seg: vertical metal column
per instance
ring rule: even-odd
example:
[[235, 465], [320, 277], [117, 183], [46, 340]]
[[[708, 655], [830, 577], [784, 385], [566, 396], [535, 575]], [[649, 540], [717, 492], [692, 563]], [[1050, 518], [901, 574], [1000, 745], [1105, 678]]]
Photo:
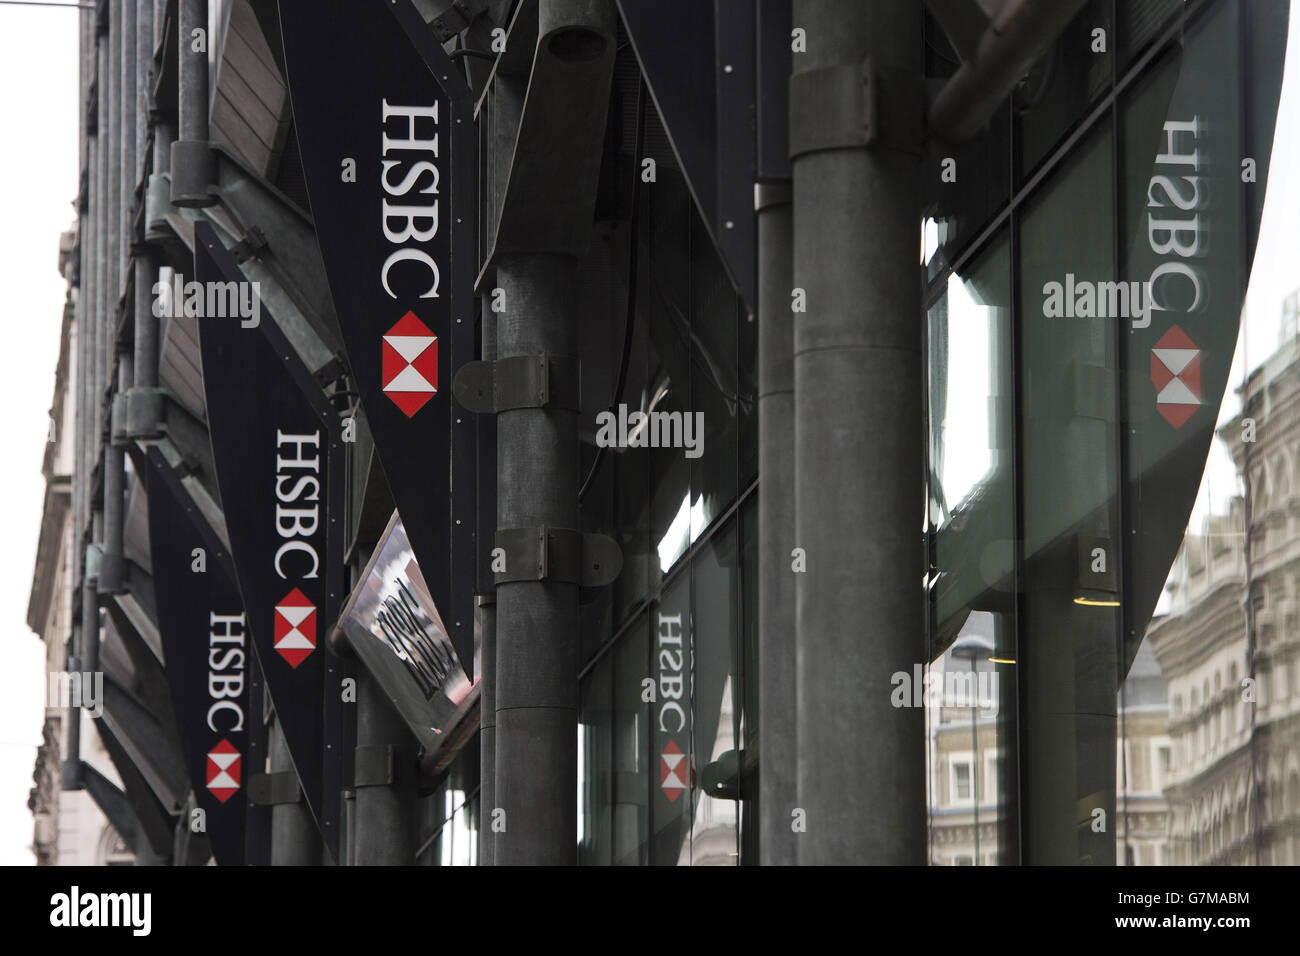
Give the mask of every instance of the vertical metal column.
[[134, 94], [135, 136], [135, 152], [136, 164], [132, 170], [137, 183], [141, 174], [148, 164], [147, 151], [151, 70], [154, 45], [154, 0], [136, 0], [136, 40], [134, 54], [135, 84]]
[[[576, 863], [577, 671], [579, 628], [578, 587], [572, 583], [545, 580], [502, 582], [497, 587], [496, 807], [482, 805], [489, 829], [497, 806], [505, 811], [506, 833], [496, 834], [494, 860], [498, 865]], [[578, 412], [548, 407], [512, 409], [498, 413], [498, 528], [578, 528]], [[498, 285], [504, 292], [505, 308], [497, 317], [498, 359], [521, 355], [574, 356], [576, 260], [566, 256], [541, 254], [504, 258], [498, 265]]]
[[[121, 162], [119, 171], [120, 219], [114, 226], [120, 230], [120, 258], [122, 285], [124, 289], [132, 267], [133, 194], [137, 176], [136, 155], [137, 132], [135, 95], [137, 72], [135, 57], [137, 28], [135, 0], [125, 0], [121, 5], [119, 96], [117, 107], [121, 140]], [[125, 449], [111, 441], [105, 446], [104, 465], [104, 502], [105, 528], [104, 549], [100, 572], [100, 594], [120, 592], [124, 572], [123, 559], [125, 473]], [[108, 386], [113, 393], [124, 392], [132, 386], [133, 354], [117, 340], [117, 310], [113, 309], [109, 325]]]
[[[275, 866], [319, 865], [321, 840], [304, 801], [301, 796], [297, 802], [273, 804], [271, 811], [271, 863]], [[271, 774], [295, 773], [286, 740], [276, 714], [272, 719], [268, 732], [268, 748]]]
[[[496, 670], [497, 666], [496, 599], [494, 591], [488, 585], [479, 596], [476, 609], [480, 642], [480, 784], [479, 807], [479, 866], [490, 866], [495, 864], [495, 835], [491, 823], [492, 810], [497, 806], [496, 769]], [[485, 362], [497, 360], [496, 335], [496, 318], [486, 297], [482, 304], [482, 357]], [[494, 541], [496, 527], [494, 520], [489, 527], [482, 526], [487, 517], [480, 507], [478, 533], [481, 573], [490, 580], [490, 574], [484, 571], [483, 556], [490, 551]], [[496, 484], [495, 455], [481, 455], [479, 481], [481, 487]]]
[[[179, 138], [171, 145], [171, 202], [181, 207], [202, 207], [214, 204], [217, 198], [209, 192], [209, 186], [215, 179], [214, 159], [209, 144], [209, 63], [207, 50], [211, 49], [212, 36], [208, 36], [208, 0], [180, 0], [178, 29], [179, 87]], [[205, 38], [205, 53], [194, 50], [198, 30]]]
[[415, 778], [415, 757], [411, 743], [411, 734], [378, 682], [363, 665], [356, 670], [357, 692], [357, 777], [361, 777], [361, 753], [375, 754], [390, 746], [397, 749], [392, 756], [393, 780], [389, 783], [371, 779], [358, 779], [355, 788], [355, 865], [409, 865], [413, 863], [417, 836], [417, 812]]
[[807, 32], [807, 52], [795, 54], [790, 90], [790, 133], [794, 188], [794, 285], [806, 293], [807, 311], [794, 317], [796, 546], [806, 552], [806, 573], [796, 574], [798, 791], [806, 831], [795, 834], [800, 864], [921, 864], [925, 858], [924, 732], [921, 709], [891, 707], [891, 675], [923, 661], [923, 444], [918, 172], [920, 159], [922, 6], [914, 0], [795, 0], [793, 23]]
[[[82, 172], [86, 185], [85, 204], [78, 221], [79, 256], [74, 367], [74, 431], [72, 436], [58, 435], [60, 441], [71, 441], [74, 455], [72, 504], [73, 518], [73, 581], [81, 581], [83, 576], [83, 555], [81, 547], [88, 519], [86, 503], [85, 435], [87, 430], [85, 377], [88, 331], [93, 321], [95, 302], [95, 254], [93, 206], [96, 158], [95, 135], [88, 126], [90, 82], [95, 72], [95, 17], [91, 11], [82, 11], [80, 18], [81, 67], [78, 104], [81, 111], [82, 143]], [[66, 750], [63, 755], [61, 786], [65, 789], [77, 788], [80, 782], [80, 725], [78, 708], [70, 707], [67, 714]], [[86, 628], [84, 622], [71, 629], [65, 651], [65, 669], [78, 670]]]
[[759, 286], [758, 318], [759, 432], [759, 572], [758, 609], [760, 732], [759, 846], [762, 865], [793, 865], [797, 860], [796, 834], [792, 829], [792, 813], [797, 806], [795, 575], [790, 554], [795, 546], [794, 465], [791, 453], [794, 437], [793, 318], [791, 299], [793, 261], [791, 188], [789, 183], [766, 183], [756, 186]]

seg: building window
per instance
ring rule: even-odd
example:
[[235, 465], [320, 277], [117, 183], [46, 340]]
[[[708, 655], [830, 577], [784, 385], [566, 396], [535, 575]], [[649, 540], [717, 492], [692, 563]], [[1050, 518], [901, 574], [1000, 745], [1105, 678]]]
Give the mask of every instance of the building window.
[[951, 803], [956, 804], [970, 804], [973, 798], [972, 787], [971, 764], [968, 757], [957, 758], [953, 757], [950, 765], [952, 774], [951, 781]]

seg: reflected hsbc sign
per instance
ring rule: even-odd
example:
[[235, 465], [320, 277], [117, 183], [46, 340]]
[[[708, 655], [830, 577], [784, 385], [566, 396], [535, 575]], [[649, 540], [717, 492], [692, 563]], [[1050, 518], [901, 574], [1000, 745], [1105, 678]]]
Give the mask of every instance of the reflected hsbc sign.
[[689, 742], [687, 735], [685, 657], [681, 613], [671, 615], [662, 613], [658, 616], [657, 637], [658, 686], [657, 690], [658, 708], [657, 727], [659, 734], [666, 738], [660, 751], [660, 781], [665, 797], [674, 803], [689, 786], [688, 758]]
[[[1204, 126], [1199, 115], [1187, 120], [1169, 120], [1163, 125], [1162, 142], [1148, 186], [1147, 240], [1151, 253], [1160, 258], [1149, 277], [1149, 308], [1142, 323], [1134, 322], [1134, 328], [1147, 328], [1156, 314], [1174, 310], [1190, 313], [1202, 305], [1202, 277], [1191, 261], [1202, 254], [1202, 219], [1198, 210], [1203, 204], [1199, 171], [1201, 158], [1196, 138]], [[1177, 324], [1169, 324], [1151, 351], [1151, 380], [1157, 391], [1156, 410], [1175, 430], [1183, 427], [1202, 403], [1200, 350], [1190, 336]], [[1188, 302], [1180, 309], [1172, 302]]]

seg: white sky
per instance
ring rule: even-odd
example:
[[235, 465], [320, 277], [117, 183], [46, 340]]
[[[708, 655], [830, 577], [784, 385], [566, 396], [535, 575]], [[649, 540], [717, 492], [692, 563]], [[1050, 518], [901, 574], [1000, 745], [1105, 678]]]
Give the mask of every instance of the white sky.
[[5, 420], [4, 468], [0, 473], [0, 609], [0, 673], [0, 865], [30, 865], [33, 818], [26, 805], [43, 718], [44, 696], [44, 644], [25, 624], [44, 490], [41, 465], [45, 447], [66, 285], [57, 270], [58, 238], [73, 222], [78, 172], [78, 69], [77, 12], [38, 7], [0, 6], [0, 294], [8, 305], [4, 342], [0, 349], [0, 404]]

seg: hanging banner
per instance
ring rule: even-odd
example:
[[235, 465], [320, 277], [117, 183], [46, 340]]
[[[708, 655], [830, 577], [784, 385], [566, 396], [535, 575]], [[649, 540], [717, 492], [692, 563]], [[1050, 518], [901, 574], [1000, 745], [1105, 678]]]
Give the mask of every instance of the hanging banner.
[[[341, 599], [343, 560], [341, 516], [342, 460], [340, 419], [262, 304], [259, 323], [253, 328], [237, 317], [205, 317], [198, 320], [210, 436], [235, 571], [255, 651], [308, 805], [331, 852], [338, 853], [337, 791], [325, 785], [327, 744], [336, 744], [338, 680], [331, 681], [325, 638]], [[209, 223], [198, 222], [195, 229], [195, 276], [202, 289], [249, 285]], [[339, 746], [329, 747], [331, 762], [337, 763]]]
[[387, 481], [434, 600], [447, 616], [448, 634], [461, 660], [473, 666], [474, 417], [454, 404], [451, 387], [454, 369], [474, 359], [475, 181], [476, 141], [471, 90], [408, 0], [281, 0], [279, 6], [294, 120], [314, 220], [350, 368]]
[[363, 663], [388, 694], [421, 745], [421, 762], [427, 774], [433, 777], [449, 763], [478, 726], [479, 679], [471, 681], [447, 635], [443, 620], [431, 595], [399, 517], [395, 511], [341, 616], [339, 626]]
[[206, 837], [218, 865], [242, 865], [246, 862], [247, 782], [254, 770], [250, 747], [261, 713], [251, 705], [250, 644], [243, 604], [231, 574], [228, 554], [182, 486], [180, 480], [155, 446], [146, 453], [150, 552], [158, 620], [174, 714], [186, 765], [201, 816], [186, 822]]

